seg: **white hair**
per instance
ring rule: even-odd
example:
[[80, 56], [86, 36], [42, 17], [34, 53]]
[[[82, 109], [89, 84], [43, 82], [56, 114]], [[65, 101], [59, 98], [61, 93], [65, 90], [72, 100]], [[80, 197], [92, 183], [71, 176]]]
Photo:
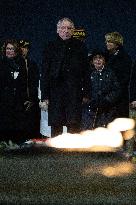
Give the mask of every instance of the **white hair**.
[[74, 29], [75, 28], [74, 24], [72, 20], [66, 17], [65, 17], [61, 19], [60, 19], [57, 24], [57, 29], [59, 29], [63, 21], [67, 21], [70, 22], [72, 28]]

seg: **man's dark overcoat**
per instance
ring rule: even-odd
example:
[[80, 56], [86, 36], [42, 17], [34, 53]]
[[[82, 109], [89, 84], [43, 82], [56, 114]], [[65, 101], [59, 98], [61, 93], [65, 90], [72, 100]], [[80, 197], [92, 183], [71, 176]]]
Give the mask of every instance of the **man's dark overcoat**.
[[81, 112], [82, 106], [82, 101], [83, 97], [89, 97], [90, 93], [89, 69], [87, 57], [87, 50], [84, 45], [84, 43], [79, 40], [71, 38], [65, 41], [58, 37], [54, 42], [49, 43], [45, 50], [45, 56], [43, 62], [42, 78], [41, 87], [42, 100], [49, 99], [49, 117], [48, 121], [49, 125], [67, 125], [71, 123], [80, 123], [82, 111]]

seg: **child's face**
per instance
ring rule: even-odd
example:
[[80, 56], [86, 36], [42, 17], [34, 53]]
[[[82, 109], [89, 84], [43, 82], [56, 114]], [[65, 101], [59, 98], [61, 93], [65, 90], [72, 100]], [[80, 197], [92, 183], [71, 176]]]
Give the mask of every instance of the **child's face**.
[[93, 57], [93, 64], [95, 68], [99, 70], [99, 69], [103, 69], [102, 68], [105, 64], [105, 58], [104, 57], [100, 55], [97, 55]]

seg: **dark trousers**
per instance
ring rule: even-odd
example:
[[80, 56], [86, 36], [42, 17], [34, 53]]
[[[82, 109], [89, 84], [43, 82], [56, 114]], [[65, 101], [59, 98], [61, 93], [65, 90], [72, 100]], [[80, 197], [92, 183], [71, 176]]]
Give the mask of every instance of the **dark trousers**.
[[[55, 137], [62, 134], [63, 132], [63, 126], [61, 125], [55, 125], [51, 126], [51, 137]], [[79, 133], [80, 132], [80, 128], [79, 124], [73, 123], [67, 126], [67, 132], [72, 134], [76, 133]]]

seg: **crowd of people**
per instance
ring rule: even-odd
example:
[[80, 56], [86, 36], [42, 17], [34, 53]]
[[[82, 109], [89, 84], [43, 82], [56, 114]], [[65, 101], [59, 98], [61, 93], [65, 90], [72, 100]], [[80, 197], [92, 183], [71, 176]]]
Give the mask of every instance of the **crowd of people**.
[[[13, 39], [7, 40], [3, 43], [0, 59], [0, 140], [5, 142], [10, 140], [19, 145], [29, 139], [43, 137], [40, 133], [40, 128], [41, 110], [48, 112], [48, 125], [51, 126], [51, 138], [63, 133], [63, 126], [67, 126], [67, 133], [78, 133], [82, 131], [99, 127], [104, 127], [116, 118], [130, 118], [129, 109], [136, 109], [136, 83], [135, 79], [136, 73], [136, 64], [132, 62], [131, 58], [124, 49], [123, 42], [123, 36], [118, 32], [113, 32], [105, 34], [105, 52], [96, 47], [89, 55], [84, 41], [79, 39], [73, 38], [73, 34], [75, 27], [73, 21], [68, 18], [61, 18], [57, 24], [57, 36], [55, 40], [48, 43], [45, 48], [42, 62], [41, 75], [40, 75], [38, 66], [29, 56], [30, 42], [23, 40], [18, 41]], [[39, 81], [40, 81], [41, 99], [38, 98]]]

